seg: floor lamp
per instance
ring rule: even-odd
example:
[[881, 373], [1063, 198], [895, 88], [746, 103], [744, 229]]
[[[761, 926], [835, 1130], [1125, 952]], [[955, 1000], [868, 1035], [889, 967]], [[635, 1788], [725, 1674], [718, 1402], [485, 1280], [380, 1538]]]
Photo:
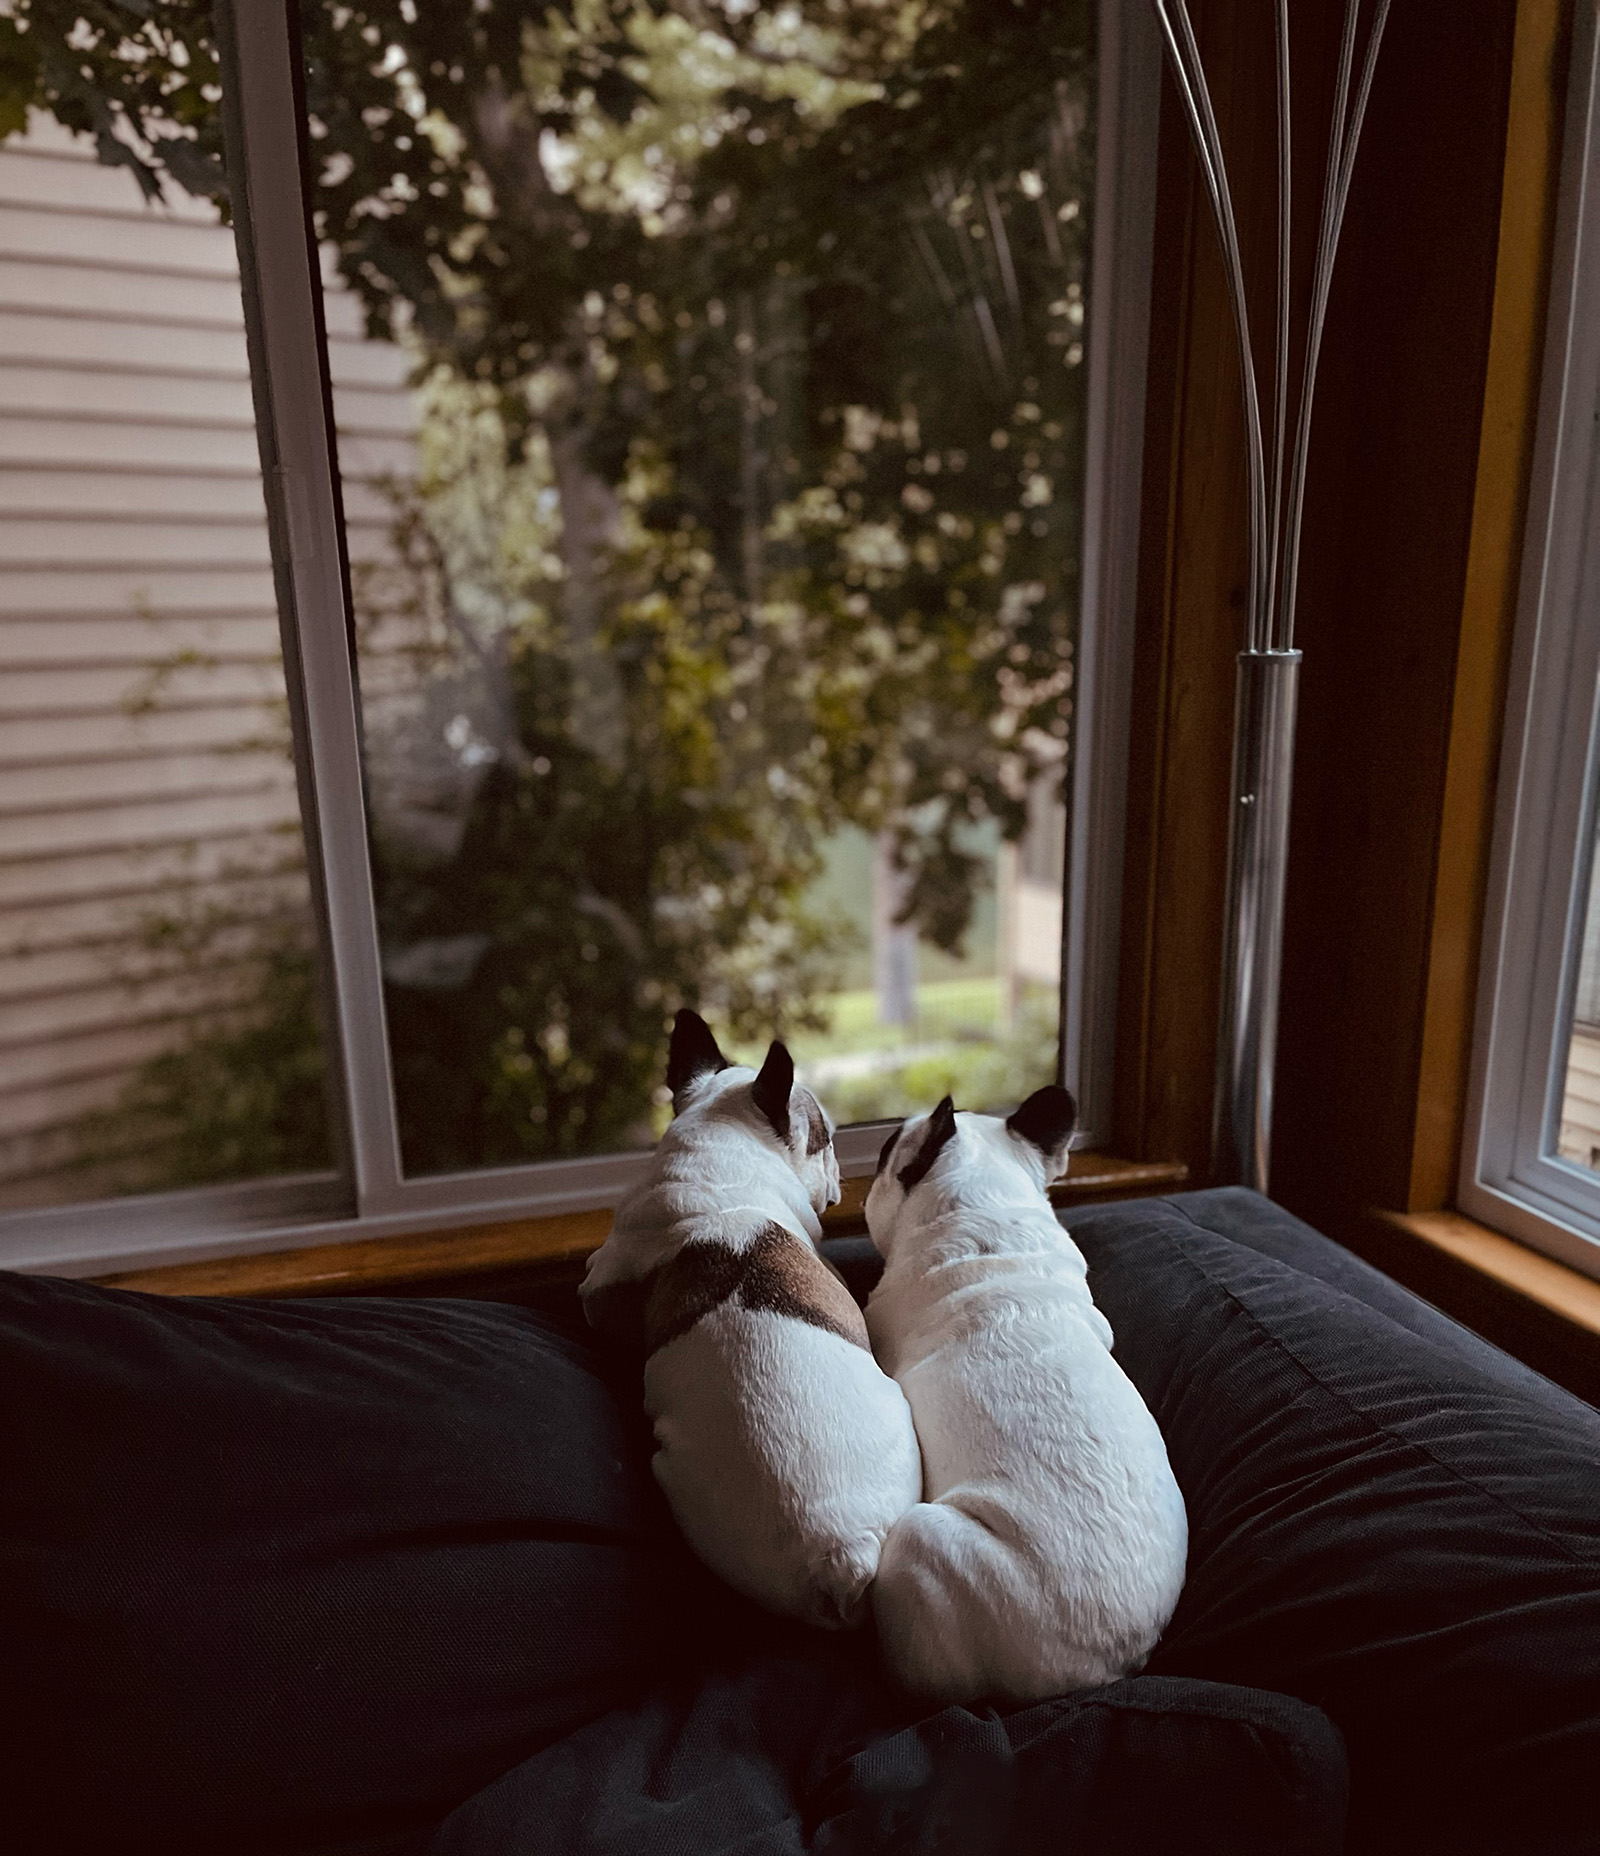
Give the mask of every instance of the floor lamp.
[[1290, 441], [1289, 270], [1291, 216], [1288, 0], [1275, 4], [1278, 182], [1276, 298], [1270, 469], [1248, 320], [1243, 271], [1226, 165], [1187, 0], [1152, 0], [1218, 232], [1238, 345], [1245, 418], [1249, 509], [1249, 566], [1246, 648], [1238, 655], [1223, 967], [1213, 1125], [1213, 1180], [1267, 1190], [1294, 738], [1301, 653], [1294, 648], [1294, 622], [1307, 452], [1316, 373], [1333, 267], [1357, 149], [1390, 2], [1377, 0], [1355, 80], [1361, 0], [1347, 0], [1301, 376]]

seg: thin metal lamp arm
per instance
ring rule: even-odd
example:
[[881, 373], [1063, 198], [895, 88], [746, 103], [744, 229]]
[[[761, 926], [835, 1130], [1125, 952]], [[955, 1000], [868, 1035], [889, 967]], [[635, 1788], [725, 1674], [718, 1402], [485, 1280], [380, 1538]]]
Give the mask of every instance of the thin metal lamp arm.
[[1348, 0], [1315, 270], [1306, 351], [1285, 522], [1284, 583], [1278, 597], [1274, 638], [1278, 649], [1293, 649], [1305, 483], [1316, 376], [1335, 261], [1361, 132], [1391, 0], [1379, 0], [1368, 41], [1355, 107], [1345, 122], [1360, 0]]
[[1248, 310], [1235, 217], [1217, 125], [1185, 0], [1153, 1], [1174, 79], [1182, 102], [1221, 242], [1226, 280], [1240, 356], [1241, 391], [1244, 405], [1250, 513], [1248, 633], [1253, 649], [1268, 643], [1263, 547], [1267, 521], [1263, 436], [1248, 319]]
[[1273, 462], [1270, 491], [1270, 540], [1265, 590], [1268, 613], [1275, 613], [1281, 579], [1281, 541], [1285, 462], [1287, 450], [1292, 179], [1291, 95], [1287, 0], [1277, 0], [1275, 19], [1279, 209], [1278, 214], [1275, 399], [1273, 429]]

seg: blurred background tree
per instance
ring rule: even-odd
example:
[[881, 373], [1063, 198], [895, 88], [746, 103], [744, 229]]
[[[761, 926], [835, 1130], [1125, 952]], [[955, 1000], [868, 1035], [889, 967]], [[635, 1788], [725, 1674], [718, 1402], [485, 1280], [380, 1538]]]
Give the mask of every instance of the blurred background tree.
[[[370, 708], [374, 849], [398, 1097], [408, 1168], [425, 1171], [600, 1149], [649, 1137], [669, 1015], [682, 1002], [712, 1011], [735, 1039], [818, 1026], [844, 936], [808, 902], [829, 835], [854, 824], [888, 842], [902, 918], [935, 948], [960, 949], [986, 872], [973, 832], [1023, 833], [1031, 794], [1059, 788], [1067, 766], [1082, 500], [1084, 320], [1094, 15], [1088, 0], [566, 0], [562, 3], [307, 0], [301, 9], [316, 231], [377, 336], [415, 351], [421, 408], [418, 476], [394, 487], [394, 551], [354, 585], [363, 637], [410, 654], [423, 695], [392, 725]], [[41, 109], [85, 133], [154, 197], [173, 184], [227, 206], [212, 12], [201, 0], [15, 0], [0, 24], [0, 131]], [[185, 1077], [179, 1052], [163, 1072], [170, 1113], [214, 1062]], [[417, 770], [444, 740], [448, 763], [419, 807]]]

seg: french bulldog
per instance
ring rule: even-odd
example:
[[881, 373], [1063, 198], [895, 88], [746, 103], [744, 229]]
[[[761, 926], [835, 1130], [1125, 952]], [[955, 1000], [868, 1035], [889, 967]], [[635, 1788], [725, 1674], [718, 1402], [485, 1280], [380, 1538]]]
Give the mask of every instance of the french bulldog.
[[1170, 1617], [1184, 1583], [1187, 1515], [1156, 1421], [1112, 1356], [1113, 1331], [1090, 1297], [1085, 1260], [1053, 1213], [1046, 1187], [1065, 1172], [1076, 1107], [1068, 1091], [1053, 1086], [1036, 1092], [1008, 1119], [954, 1111], [950, 1098], [903, 1125], [884, 1146], [865, 1208], [870, 1234], [886, 1265], [866, 1309], [876, 1355], [907, 1395], [921, 1446], [925, 1498], [894, 1523], [880, 1559], [872, 1603], [886, 1662], [903, 1686], [932, 1701], [1031, 1701], [1117, 1680], [1142, 1667]]
[[690, 1546], [729, 1584], [773, 1611], [832, 1629], [863, 1623], [883, 1541], [891, 1525], [921, 1494], [921, 1466], [906, 1397], [873, 1359], [863, 1315], [843, 1283], [819, 1255], [820, 1213], [840, 1198], [830, 1121], [811, 1091], [796, 1083], [791, 1055], [774, 1042], [759, 1072], [727, 1062], [703, 1018], [681, 1010], [674, 1023], [667, 1070], [675, 1111], [643, 1181], [619, 1204], [610, 1236], [591, 1258], [581, 1293], [590, 1325], [643, 1349], [645, 1405], [655, 1431], [654, 1473]]

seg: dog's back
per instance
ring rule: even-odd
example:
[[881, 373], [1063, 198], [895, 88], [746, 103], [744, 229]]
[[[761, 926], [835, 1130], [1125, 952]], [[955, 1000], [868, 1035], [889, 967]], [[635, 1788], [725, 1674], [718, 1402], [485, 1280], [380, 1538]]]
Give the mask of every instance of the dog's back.
[[757, 1228], [743, 1247], [689, 1242], [657, 1274], [647, 1296], [645, 1394], [658, 1445], [654, 1471], [688, 1540], [727, 1582], [774, 1610], [833, 1628], [860, 1623], [886, 1530], [920, 1494], [920, 1468], [904, 1395], [873, 1361], [863, 1316], [849, 1293], [806, 1240], [770, 1222]]
[[[956, 1117], [943, 1105], [927, 1123], [908, 1127], [897, 1166], [882, 1168], [868, 1203], [869, 1222], [888, 1263], [867, 1310], [873, 1339], [908, 1396], [922, 1449], [926, 1495], [894, 1527], [885, 1546], [872, 1599], [887, 1662], [904, 1684], [932, 1698], [1030, 1700], [1116, 1680], [1143, 1665], [1177, 1601], [1184, 1572], [1187, 1520], [1159, 1431], [1137, 1392], [1110, 1356], [1111, 1331], [1089, 1297], [1081, 1255], [1058, 1226], [1043, 1194], [1053, 1151], [1041, 1145], [1041, 1164], [1015, 1151], [1017, 1136], [987, 1117]], [[1053, 1130], [1063, 1166], [1070, 1122]]]

